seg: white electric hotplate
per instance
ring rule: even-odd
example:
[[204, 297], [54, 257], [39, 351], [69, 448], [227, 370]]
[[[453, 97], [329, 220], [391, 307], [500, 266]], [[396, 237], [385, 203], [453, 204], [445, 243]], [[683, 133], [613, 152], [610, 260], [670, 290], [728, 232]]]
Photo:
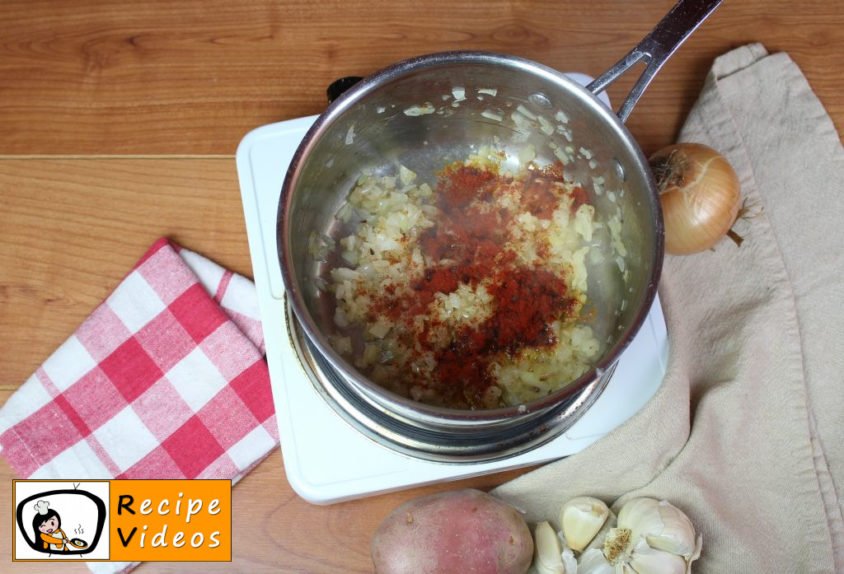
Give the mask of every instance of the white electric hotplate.
[[[614, 374], [601, 396], [570, 429], [540, 447], [506, 459], [489, 462], [457, 463], [431, 462], [400, 453], [367, 437], [344, 421], [315, 389], [294, 351], [287, 328], [285, 294], [276, 245], [276, 219], [281, 188], [289, 164], [302, 138], [317, 116], [309, 116], [259, 127], [246, 135], [238, 147], [236, 160], [254, 276], [263, 324], [267, 358], [287, 479], [293, 488], [303, 499], [316, 504], [327, 504], [430, 483], [459, 479], [542, 463], [577, 453], [611, 431], [636, 413], [653, 395], [663, 380], [668, 355], [668, 338], [660, 301], [656, 299], [642, 328], [620, 358]], [[569, 74], [585, 86], [592, 78], [578, 74]]]

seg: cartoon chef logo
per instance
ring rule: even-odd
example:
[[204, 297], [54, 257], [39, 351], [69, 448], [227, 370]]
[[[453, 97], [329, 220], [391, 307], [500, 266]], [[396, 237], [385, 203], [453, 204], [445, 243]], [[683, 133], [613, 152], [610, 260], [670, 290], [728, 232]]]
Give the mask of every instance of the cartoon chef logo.
[[42, 550], [59, 551], [66, 551], [70, 548], [83, 549], [88, 548], [88, 544], [84, 539], [78, 538], [69, 539], [61, 527], [61, 517], [55, 509], [51, 509], [48, 501], [40, 500], [35, 503], [34, 507], [37, 512], [33, 518], [33, 532], [36, 543]]
[[103, 540], [104, 528], [106, 520], [106, 507], [101, 493], [96, 492], [105, 489], [105, 499], [108, 500], [108, 483], [72, 483], [72, 488], [58, 488], [44, 489], [43, 486], [59, 486], [58, 484], [26, 481], [16, 481], [15, 487], [17, 532], [14, 556], [15, 560], [39, 560], [61, 558], [73, 558], [87, 560], [108, 558], [108, 542]]

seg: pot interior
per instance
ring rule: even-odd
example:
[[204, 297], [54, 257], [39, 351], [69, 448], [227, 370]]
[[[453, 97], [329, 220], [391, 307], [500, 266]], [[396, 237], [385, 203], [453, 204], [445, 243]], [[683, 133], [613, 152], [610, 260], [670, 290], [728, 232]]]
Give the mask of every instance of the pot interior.
[[545, 407], [580, 388], [613, 364], [645, 318], [654, 296], [662, 259], [662, 221], [652, 176], [639, 149], [621, 122], [590, 93], [555, 70], [518, 58], [482, 53], [445, 53], [414, 59], [387, 69], [361, 82], [329, 107], [306, 136], [289, 170], [281, 196], [278, 237], [285, 283], [296, 314], [306, 334], [325, 357], [353, 383], [402, 407], [429, 409], [413, 400], [379, 388], [331, 346], [330, 336], [336, 333], [334, 295], [326, 290], [326, 277], [335, 262], [313, 246], [328, 237], [336, 241], [344, 231], [337, 215], [363, 172], [394, 177], [402, 165], [433, 186], [444, 167], [488, 148], [503, 153], [503, 165], [515, 172], [529, 161], [540, 168], [562, 162], [565, 176], [579, 183], [595, 208], [596, 227], [592, 239], [593, 252], [585, 261], [588, 272], [587, 302], [581, 314], [602, 347], [591, 369], [575, 380], [559, 380], [558, 391], [523, 406], [519, 412]]

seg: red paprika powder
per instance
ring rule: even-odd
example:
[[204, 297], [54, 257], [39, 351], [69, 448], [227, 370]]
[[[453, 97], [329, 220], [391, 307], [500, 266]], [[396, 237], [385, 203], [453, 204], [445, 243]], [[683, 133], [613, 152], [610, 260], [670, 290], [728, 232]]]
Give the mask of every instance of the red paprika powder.
[[[550, 326], [553, 321], [569, 317], [576, 307], [576, 300], [569, 295], [565, 278], [546, 269], [529, 267], [520, 264], [518, 254], [507, 246], [509, 231], [516, 216], [527, 211], [540, 219], [549, 220], [561, 203], [560, 189], [567, 189], [572, 213], [588, 199], [583, 189], [557, 186], [563, 181], [562, 164], [556, 164], [544, 170], [533, 170], [520, 179], [498, 173], [495, 169], [456, 164], [443, 169], [437, 186], [437, 202], [440, 212], [434, 226], [422, 232], [417, 240], [427, 264], [423, 275], [411, 282], [411, 290], [398, 292], [387, 286], [370, 307], [371, 321], [381, 314], [405, 325], [405, 332], [412, 332], [417, 315], [425, 315], [423, 332], [407, 346], [419, 353], [432, 354], [436, 363], [432, 378], [422, 378], [413, 382], [435, 390], [445, 404], [457, 408], [490, 407], [488, 389], [495, 384], [489, 367], [502, 353], [514, 357], [524, 349], [553, 346], [557, 342]], [[476, 289], [481, 282], [492, 299], [492, 314], [475, 325], [455, 328], [449, 335], [447, 345], [431, 334], [443, 325], [439, 319], [428, 315], [428, 309], [438, 293], [451, 294], [463, 284]], [[499, 193], [509, 193], [520, 199], [515, 209], [498, 208], [491, 200]], [[537, 252], [547, 254], [547, 246], [541, 244]]]

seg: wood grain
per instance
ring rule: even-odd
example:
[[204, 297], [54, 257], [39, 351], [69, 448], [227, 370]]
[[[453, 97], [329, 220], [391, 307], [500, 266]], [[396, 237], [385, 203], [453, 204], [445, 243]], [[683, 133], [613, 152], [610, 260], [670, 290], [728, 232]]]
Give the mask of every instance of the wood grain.
[[[427, 2], [263, 0], [237, 3], [218, 0], [169, 2], [102, 0], [5, 0], [0, 6], [0, 329], [0, 406], [110, 292], [155, 238], [166, 235], [236, 271], [250, 275], [250, 263], [233, 155], [242, 135], [261, 124], [321, 112], [325, 87], [338, 76], [367, 74], [405, 57], [442, 50], [483, 49], [528, 57], [564, 71], [602, 72], [640, 40], [671, 6], [674, 0], [542, 0], [431, 0]], [[637, 107], [628, 124], [646, 153], [673, 141], [716, 55], [748, 42], [762, 42], [771, 52], [786, 51], [798, 63], [839, 129], [844, 125], [844, 3], [837, 1], [727, 0], [663, 69]], [[144, 564], [138, 572], [281, 572], [370, 573], [369, 540], [377, 524], [395, 505], [421, 494], [470, 485], [486, 489], [518, 475], [521, 471], [422, 488], [325, 507], [305, 504], [286, 482], [280, 452], [273, 453], [234, 489], [234, 561], [222, 564]], [[11, 564], [9, 543], [0, 546], [2, 572], [44, 572], [43, 564]], [[625, 76], [609, 92], [618, 103], [635, 78]], [[0, 510], [11, 508], [11, 488], [0, 488]], [[0, 480], [11, 481], [13, 471], [0, 459]], [[0, 538], [10, 540], [10, 521], [0, 520]], [[64, 564], [66, 572], [88, 572], [84, 566]]]
[[[129, 5], [119, 0], [84, 0], [69, 2], [16, 0], [4, 2], [0, 15], [0, 123], [3, 127], [0, 154], [232, 154], [242, 135], [257, 125], [320, 112], [325, 103], [324, 88], [339, 76], [370, 73], [401, 58], [435, 51], [459, 49], [493, 50], [528, 57], [561, 70], [598, 74], [612, 64], [644, 36], [672, 5], [672, 0], [630, 2], [626, 0], [554, 1], [487, 1], [374, 2], [365, 0], [309, 2], [261, 0], [239, 3], [221, 1], [139, 2]], [[770, 51], [787, 50], [803, 69], [840, 128], [844, 119], [844, 105], [834, 95], [844, 89], [840, 67], [844, 44], [844, 3], [826, 0], [786, 1], [726, 1], [663, 69], [629, 122], [645, 151], [671, 142], [699, 90], [713, 57], [731, 48], [752, 41], [763, 42]], [[619, 101], [631, 78], [610, 90], [614, 100]]]
[[0, 389], [18, 386], [77, 326], [110, 292], [156, 238], [167, 235], [186, 247], [209, 254], [222, 265], [251, 276], [243, 216], [234, 163], [232, 159], [75, 159], [75, 160], [0, 159], [0, 192], [3, 202], [3, 223], [0, 227], [0, 334], [3, 352], [0, 356]]

